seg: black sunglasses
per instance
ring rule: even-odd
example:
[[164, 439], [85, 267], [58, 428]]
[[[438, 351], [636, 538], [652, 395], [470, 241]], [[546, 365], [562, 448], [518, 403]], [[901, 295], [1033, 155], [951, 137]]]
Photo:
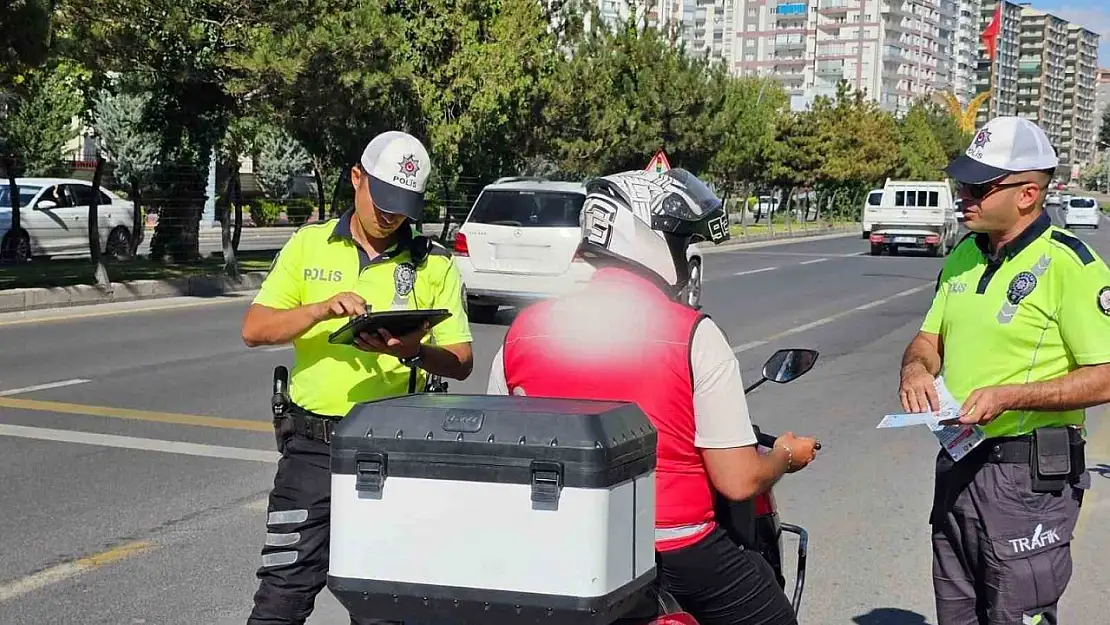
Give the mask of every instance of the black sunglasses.
[[1008, 188], [1018, 187], [1030, 184], [1037, 184], [1039, 189], [1044, 189], [1034, 181], [1019, 181], [1007, 183], [995, 183], [991, 182], [975, 184], [958, 183], [957, 192], [974, 200], [981, 200], [993, 193], [1000, 190]]

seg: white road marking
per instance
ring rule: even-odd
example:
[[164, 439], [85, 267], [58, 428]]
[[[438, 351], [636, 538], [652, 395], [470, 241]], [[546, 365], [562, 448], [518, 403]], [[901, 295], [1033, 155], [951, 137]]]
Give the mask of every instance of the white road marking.
[[265, 348], [261, 351], [268, 352], [278, 352], [293, 349], [293, 345], [284, 345], [278, 346]]
[[0, 436], [9, 436], [21, 438], [104, 446], [147, 451], [155, 451], [205, 457], [275, 463], [279, 460], [280, 456], [276, 451], [200, 444], [175, 441], [122, 436], [5, 424], [0, 424]]
[[738, 272], [733, 274], [735, 276], [741, 276], [754, 274], [776, 270], [778, 267], [766, 267], [764, 268], [756, 269]]
[[927, 284], [897, 293], [888, 297], [879, 299], [829, 316], [776, 334], [763, 339], [746, 343], [733, 347], [734, 353], [741, 353], [785, 337], [804, 332], [827, 324], [859, 311], [864, 311], [900, 298], [933, 288], [934, 284]]
[[37, 391], [64, 387], [82, 384], [92, 382], [88, 379], [72, 379], [19, 388], [0, 391], [0, 396], [9, 396]]
[[[83, 305], [71, 308], [26, 310], [0, 314], [0, 327], [101, 317], [224, 305], [234, 303], [242, 304], [257, 293], [257, 290], [232, 293], [218, 298], [201, 298], [185, 296], [174, 298], [154, 298], [112, 303]], [[95, 309], [89, 312], [71, 313], [67, 311], [84, 308]], [[167, 299], [176, 300], [171, 304], [159, 304]]]
[[800, 262], [799, 265], [807, 265], [819, 263], [826, 262], [830, 259], [826, 258], [818, 258], [816, 259]]

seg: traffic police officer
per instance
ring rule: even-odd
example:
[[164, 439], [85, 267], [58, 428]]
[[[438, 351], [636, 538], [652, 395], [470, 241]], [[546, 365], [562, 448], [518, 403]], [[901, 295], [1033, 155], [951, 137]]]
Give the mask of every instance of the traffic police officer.
[[[248, 347], [294, 343], [294, 365], [290, 381], [291, 410], [274, 420], [280, 458], [268, 506], [267, 532], [258, 576], [260, 584], [248, 625], [303, 624], [312, 611], [316, 594], [326, 585], [329, 552], [330, 485], [329, 448], [331, 425], [357, 403], [406, 393], [413, 370], [424, 384], [429, 374], [464, 380], [472, 370], [471, 336], [465, 310], [461, 277], [447, 250], [414, 233], [408, 221], [422, 218], [425, 186], [432, 165], [423, 144], [408, 134], [392, 131], [375, 136], [350, 172], [356, 207], [339, 218], [300, 228], [282, 249], [243, 321], [242, 336]], [[402, 337], [361, 335], [355, 347], [328, 343], [328, 336], [353, 316], [371, 310], [447, 308], [453, 315], [432, 330], [433, 345], [427, 343], [424, 330]]]
[[938, 455], [932, 513], [933, 577], [938, 625], [1057, 623], [1057, 606], [1073, 571], [1070, 547], [1084, 490], [1090, 486], [1083, 453], [1084, 409], [1110, 401], [1110, 270], [1094, 251], [1071, 233], [1054, 226], [1042, 206], [1058, 160], [1043, 129], [1021, 117], [998, 117], [979, 130], [965, 154], [954, 159], [947, 168], [965, 204], [966, 225], [972, 232], [952, 251], [939, 276], [936, 294], [919, 333], [904, 353], [900, 391], [903, 408], [913, 412], [939, 409], [933, 378], [941, 373], [948, 390], [960, 404], [958, 423], [979, 425], [987, 439], [957, 463], [944, 450]]

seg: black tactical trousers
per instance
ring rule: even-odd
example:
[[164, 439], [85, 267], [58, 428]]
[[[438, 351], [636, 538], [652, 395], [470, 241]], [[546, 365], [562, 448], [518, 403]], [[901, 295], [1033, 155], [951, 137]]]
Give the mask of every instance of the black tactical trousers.
[[[1089, 487], [1089, 474], [1084, 473], [1077, 484], [1065, 485], [1061, 493], [1033, 492], [1030, 464], [981, 462], [970, 456], [955, 464], [943, 449], [938, 455], [934, 501], [932, 513], [933, 577], [938, 625], [1050, 625], [1058, 623], [1057, 607], [1072, 574], [1071, 543], [1085, 487]], [[981, 444], [985, 447], [992, 445], [989, 440]]]
[[[254, 607], [247, 621], [248, 625], [303, 625], [313, 610], [316, 595], [326, 586], [329, 559], [330, 527], [330, 449], [325, 443], [293, 434], [290, 419], [286, 418], [279, 421], [277, 429], [278, 448], [281, 453], [273, 488], [269, 497], [266, 540], [262, 552], [262, 564], [256, 573], [261, 583], [254, 597]], [[368, 620], [351, 617], [351, 625], [384, 625], [398, 622], [373, 619]]]

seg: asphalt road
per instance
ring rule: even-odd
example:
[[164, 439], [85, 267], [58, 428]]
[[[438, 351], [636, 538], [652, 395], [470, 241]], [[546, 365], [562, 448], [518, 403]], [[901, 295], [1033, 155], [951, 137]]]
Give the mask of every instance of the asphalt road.
[[[237, 338], [245, 297], [188, 299], [0, 316], [0, 509], [0, 623], [38, 625], [46, 623], [195, 625], [243, 623], [250, 608], [265, 520], [265, 497], [273, 478], [274, 440], [267, 430], [270, 370], [292, 358], [287, 348], [246, 349]], [[775, 348], [803, 346], [822, 353], [814, 371], [787, 386], [766, 385], [750, 397], [753, 417], [765, 430], [813, 434], [825, 444], [821, 457], [808, 471], [786, 477], [776, 490], [784, 520], [807, 527], [811, 536], [803, 624], [914, 625], [933, 623], [927, 519], [936, 442], [925, 429], [875, 430], [883, 413], [896, 410], [899, 357], [926, 310], [941, 260], [923, 257], [869, 257], [865, 240], [850, 237], [716, 253], [707, 258], [706, 309], [725, 329], [750, 380]], [[1101, 623], [1110, 575], [1099, 555], [1110, 549], [1107, 521], [1110, 493], [1110, 432], [1102, 409], [1091, 412], [1090, 465], [1100, 467], [1078, 531], [1074, 577], [1064, 602], [1064, 622]], [[499, 324], [475, 326], [477, 368], [472, 378], [451, 390], [481, 392], [509, 310]], [[309, 624], [346, 623], [340, 605], [325, 591]], [[1078, 233], [1110, 259], [1110, 229]]]

